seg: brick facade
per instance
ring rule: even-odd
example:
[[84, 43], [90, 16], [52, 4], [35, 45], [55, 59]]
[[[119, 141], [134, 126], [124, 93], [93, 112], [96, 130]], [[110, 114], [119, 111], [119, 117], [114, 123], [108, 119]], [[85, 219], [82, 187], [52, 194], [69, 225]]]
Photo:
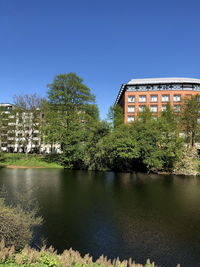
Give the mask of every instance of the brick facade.
[[[130, 122], [138, 118], [138, 112], [142, 111], [145, 106], [148, 106], [152, 112], [153, 116], [157, 116], [160, 112], [164, 110], [168, 102], [169, 102], [176, 112], [180, 111], [183, 100], [194, 95], [200, 95], [200, 80], [196, 79], [194, 83], [193, 79], [179, 78], [177, 82], [177, 78], [162, 79], [147, 79], [133, 80], [127, 84], [123, 85], [116, 101], [116, 103], [123, 107], [124, 115], [124, 123]], [[169, 89], [174, 86], [175, 89], [178, 85], [180, 90]], [[155, 90], [156, 86], [161, 88], [160, 90]], [[131, 85], [132, 91], [127, 90]], [[162, 87], [167, 89], [161, 89]]]

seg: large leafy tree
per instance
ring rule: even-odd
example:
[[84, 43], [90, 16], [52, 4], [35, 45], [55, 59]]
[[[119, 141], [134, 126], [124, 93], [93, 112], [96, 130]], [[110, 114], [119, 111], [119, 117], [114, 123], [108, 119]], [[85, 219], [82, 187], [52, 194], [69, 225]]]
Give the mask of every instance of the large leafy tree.
[[45, 131], [47, 140], [53, 136], [54, 142], [60, 144], [63, 157], [63, 165], [68, 168], [72, 168], [81, 165], [84, 152], [86, 132], [90, 123], [95, 120], [98, 120], [98, 109], [95, 103], [95, 98], [88, 87], [83, 82], [83, 80], [74, 73], [67, 74], [60, 74], [55, 77], [52, 83], [48, 85], [49, 90], [48, 93], [48, 99], [47, 108], [45, 116], [46, 120], [46, 131]]

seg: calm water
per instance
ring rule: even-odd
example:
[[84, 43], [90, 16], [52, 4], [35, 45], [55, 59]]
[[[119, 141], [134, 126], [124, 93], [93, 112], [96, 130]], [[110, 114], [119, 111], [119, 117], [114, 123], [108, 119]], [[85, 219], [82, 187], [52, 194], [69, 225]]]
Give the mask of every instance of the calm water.
[[40, 205], [40, 211], [45, 221], [39, 234], [45, 238], [48, 244], [53, 246], [60, 251], [72, 247], [83, 254], [89, 253], [95, 257], [105, 254], [110, 258], [119, 257], [123, 259], [130, 257], [142, 263], [149, 258], [164, 266], [175, 266], [178, 262], [187, 267], [200, 266], [200, 178], [171, 176], [163, 176], [106, 172], [68, 171], [57, 169], [0, 169], [0, 185], [5, 184], [11, 199], [20, 188], [27, 190], [36, 188], [34, 194]]

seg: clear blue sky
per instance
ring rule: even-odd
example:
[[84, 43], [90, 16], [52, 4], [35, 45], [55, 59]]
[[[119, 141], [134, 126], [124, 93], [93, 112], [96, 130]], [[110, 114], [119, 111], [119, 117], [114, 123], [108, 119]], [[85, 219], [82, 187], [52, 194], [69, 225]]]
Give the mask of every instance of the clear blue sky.
[[152, 77], [170, 77], [175, 76], [200, 78], [200, 0], [186, 0], [75, 0], [0, 0], [0, 102], [11, 102], [14, 94], [32, 93], [36, 92], [42, 96], [46, 96], [46, 85], [51, 82], [56, 74], [62, 73], [75, 72], [82, 78], [96, 96], [96, 101], [100, 109], [102, 119], [106, 116], [109, 106], [113, 104], [121, 84], [126, 82], [133, 78]]

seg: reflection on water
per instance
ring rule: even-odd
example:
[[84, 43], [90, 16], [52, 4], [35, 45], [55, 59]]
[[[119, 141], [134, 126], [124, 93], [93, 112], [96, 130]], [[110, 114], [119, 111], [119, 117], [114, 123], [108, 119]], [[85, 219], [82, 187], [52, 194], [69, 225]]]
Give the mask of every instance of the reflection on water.
[[103, 254], [113, 258], [118, 256], [122, 259], [130, 257], [142, 263], [149, 258], [164, 266], [175, 266], [178, 262], [185, 266], [200, 266], [200, 179], [192, 177], [164, 176], [153, 175], [106, 172], [68, 171], [57, 169], [0, 169], [0, 185], [5, 185], [8, 189], [11, 200], [19, 189], [28, 190], [35, 188], [34, 194], [40, 205], [40, 210], [45, 221], [40, 234], [46, 239], [48, 244], [53, 246], [60, 251], [72, 247], [78, 250], [83, 254], [88, 253], [96, 257]]

